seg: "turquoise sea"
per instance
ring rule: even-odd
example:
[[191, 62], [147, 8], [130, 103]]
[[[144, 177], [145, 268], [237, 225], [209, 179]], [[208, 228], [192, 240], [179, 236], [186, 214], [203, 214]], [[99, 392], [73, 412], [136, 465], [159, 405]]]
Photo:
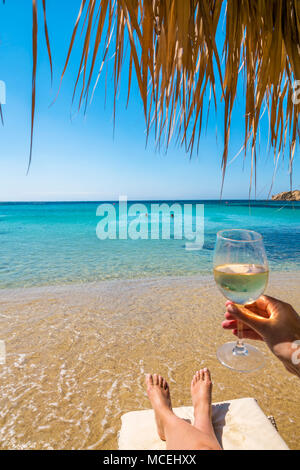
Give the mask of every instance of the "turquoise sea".
[[[95, 215], [100, 202], [44, 203], [0, 203], [0, 288], [21, 287], [86, 282], [99, 280], [145, 278], [192, 275], [211, 272], [213, 249], [217, 231], [226, 228], [248, 228], [259, 232], [263, 235], [271, 270], [280, 271], [300, 271], [300, 202], [246, 201], [176, 201], [178, 204], [204, 203], [204, 246], [202, 250], [186, 250], [185, 240], [174, 239], [172, 232], [170, 240], [99, 240], [96, 235], [96, 228], [100, 218]], [[151, 223], [151, 201], [141, 201], [146, 205], [149, 216], [143, 223]], [[118, 201], [113, 204], [118, 210]], [[164, 201], [170, 204], [175, 201]]]

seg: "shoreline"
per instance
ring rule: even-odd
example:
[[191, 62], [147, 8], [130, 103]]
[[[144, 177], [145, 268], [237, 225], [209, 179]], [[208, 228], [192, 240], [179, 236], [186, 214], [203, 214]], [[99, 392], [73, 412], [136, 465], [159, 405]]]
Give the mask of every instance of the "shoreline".
[[[0, 288], [0, 296], [5, 295], [9, 296], [13, 293], [18, 294], [26, 294], [45, 293], [55, 291], [58, 293], [63, 293], [68, 290], [85, 289], [89, 289], [110, 286], [117, 284], [124, 287], [136, 284], [145, 284], [145, 285], [157, 282], [192, 281], [210, 280], [214, 283], [213, 273], [203, 272], [196, 275], [183, 275], [144, 277], [122, 278], [118, 278], [103, 280], [102, 279], [91, 281], [78, 282], [47, 284], [19, 287], [8, 287]], [[275, 271], [269, 271], [269, 279], [267, 291], [272, 280], [278, 281], [280, 277], [289, 278], [296, 278], [300, 280], [300, 270], [295, 270]]]

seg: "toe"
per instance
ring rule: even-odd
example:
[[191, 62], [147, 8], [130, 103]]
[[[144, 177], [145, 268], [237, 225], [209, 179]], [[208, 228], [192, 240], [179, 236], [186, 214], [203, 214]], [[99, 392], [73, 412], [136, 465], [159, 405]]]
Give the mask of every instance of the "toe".
[[158, 383], [161, 388], [163, 388], [163, 378], [160, 374], [158, 377]]
[[158, 376], [159, 375], [155, 374], [153, 376], [153, 383], [154, 385], [158, 385], [159, 383]]
[[200, 380], [203, 381], [204, 379], [204, 371], [202, 368], [200, 371]]
[[153, 378], [152, 374], [147, 374], [146, 377], [146, 383], [149, 387], [149, 385], [153, 385]]
[[211, 375], [209, 369], [205, 368], [204, 371], [204, 380], [207, 382], [211, 382]]
[[196, 375], [196, 381], [199, 381], [200, 379], [200, 371], [197, 371], [195, 375]]

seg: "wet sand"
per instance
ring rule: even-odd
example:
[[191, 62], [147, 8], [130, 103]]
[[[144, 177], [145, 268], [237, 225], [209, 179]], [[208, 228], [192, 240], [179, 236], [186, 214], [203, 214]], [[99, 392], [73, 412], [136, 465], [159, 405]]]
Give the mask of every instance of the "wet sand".
[[[274, 415], [281, 435], [292, 449], [300, 448], [300, 381], [286, 371], [260, 342], [259, 346], [266, 354], [266, 366], [259, 371], [249, 374], [235, 373], [219, 364], [215, 354], [217, 346], [233, 338], [232, 333], [222, 331], [221, 325], [224, 309], [224, 300], [217, 290], [211, 276], [184, 278], [169, 278], [149, 280], [114, 281], [64, 286], [1, 290], [0, 340], [5, 340], [7, 353], [6, 364], [0, 366], [0, 449], [117, 449], [117, 435], [120, 425], [120, 416], [127, 411], [150, 408], [144, 386], [144, 377], [146, 372], [157, 372], [169, 379], [174, 406], [191, 405], [189, 389], [191, 378], [195, 370], [205, 366], [211, 369], [214, 383], [213, 400], [218, 401], [242, 397], [255, 397], [266, 415]], [[267, 292], [291, 303], [300, 311], [299, 273], [272, 274]]]

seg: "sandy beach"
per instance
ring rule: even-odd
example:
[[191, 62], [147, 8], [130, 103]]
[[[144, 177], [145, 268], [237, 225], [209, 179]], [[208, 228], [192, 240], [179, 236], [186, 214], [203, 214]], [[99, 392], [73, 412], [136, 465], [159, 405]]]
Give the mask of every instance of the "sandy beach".
[[[1, 290], [0, 339], [5, 340], [7, 352], [6, 364], [0, 367], [1, 384], [0, 417], [1, 449], [116, 449], [121, 414], [131, 410], [150, 408], [144, 387], [144, 373], [156, 371], [167, 377], [170, 383], [174, 406], [191, 404], [189, 386], [193, 372], [203, 366], [211, 368], [214, 382], [213, 399], [219, 401], [242, 397], [254, 397], [267, 415], [274, 415], [281, 435], [292, 449], [299, 447], [300, 425], [299, 395], [300, 384], [297, 378], [289, 374], [261, 343], [260, 345], [266, 356], [266, 364], [262, 370], [249, 374], [232, 372], [219, 364], [215, 355], [217, 346], [231, 339], [231, 332], [222, 332], [221, 325], [224, 301], [210, 276], [197, 277], [103, 282], [78, 285]], [[299, 312], [300, 300], [298, 292], [300, 277], [299, 273], [272, 274], [267, 292], [292, 303]]]

